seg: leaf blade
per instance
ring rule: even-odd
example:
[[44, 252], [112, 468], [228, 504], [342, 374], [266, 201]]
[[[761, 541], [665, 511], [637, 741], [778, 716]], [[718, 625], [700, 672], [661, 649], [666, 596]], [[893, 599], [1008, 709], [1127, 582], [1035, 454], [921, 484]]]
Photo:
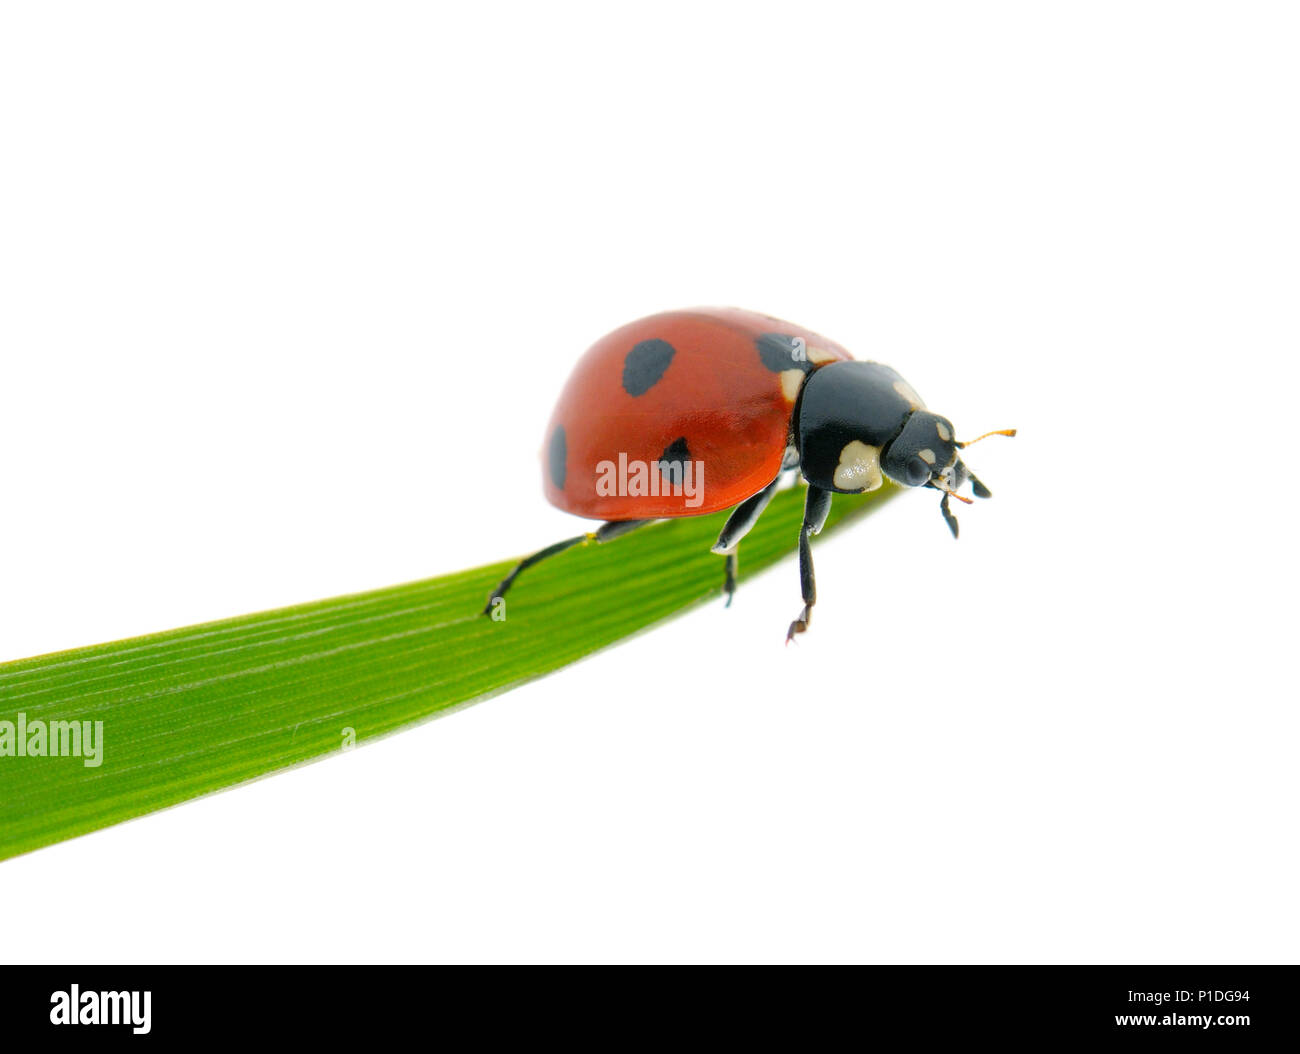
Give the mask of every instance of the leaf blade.
[[[392, 587], [0, 665], [0, 721], [78, 721], [103, 722], [103, 763], [91, 769], [74, 757], [0, 757], [0, 860], [332, 753], [340, 748], [343, 728], [353, 728], [360, 742], [471, 704], [548, 673], [720, 595], [722, 563], [708, 548], [726, 517], [722, 514], [656, 524], [602, 546], [578, 547], [530, 569], [509, 596], [505, 622], [480, 616], [483, 600], [513, 561]], [[802, 491], [780, 492], [741, 548], [741, 581], [789, 554], [797, 537]], [[875, 509], [896, 491], [889, 487], [868, 496], [838, 496], [826, 530]], [[774, 647], [782, 621], [774, 614]]]

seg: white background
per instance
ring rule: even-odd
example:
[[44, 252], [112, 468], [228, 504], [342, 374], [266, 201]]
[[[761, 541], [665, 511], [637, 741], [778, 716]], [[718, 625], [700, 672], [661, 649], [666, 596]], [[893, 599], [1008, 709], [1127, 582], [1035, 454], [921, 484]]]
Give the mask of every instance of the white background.
[[1296, 961], [1298, 938], [1295, 420], [1298, 274], [1297, 25], [1293, 6], [1260, 4], [538, 5], [259, 4], [6, 4], [0, 24], [0, 660], [424, 577], [512, 556], [574, 532], [578, 522], [545, 505], [533, 453], [573, 359], [606, 330], [652, 311], [704, 303], [737, 304], [791, 319], [894, 366], [965, 434], [1016, 425], [1020, 438], [983, 442], [968, 459], [998, 496], [962, 513], [963, 539], [950, 541], [931, 495], [912, 494], [816, 548], [821, 597], [813, 630], [794, 647], [780, 646], [799, 599], [793, 560], [744, 586], [730, 612], [717, 604], [514, 693], [357, 751], [0, 864], [6, 961]]

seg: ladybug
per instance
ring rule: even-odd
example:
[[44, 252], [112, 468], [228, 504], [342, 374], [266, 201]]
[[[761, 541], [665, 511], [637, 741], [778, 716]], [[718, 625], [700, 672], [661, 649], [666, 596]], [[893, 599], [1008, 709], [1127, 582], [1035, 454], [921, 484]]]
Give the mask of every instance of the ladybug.
[[[724, 591], [729, 606], [735, 588], [738, 546], [773, 496], [783, 471], [798, 469], [808, 484], [798, 546], [803, 609], [789, 627], [786, 642], [807, 629], [816, 595], [810, 541], [826, 522], [832, 494], [873, 491], [887, 479], [907, 487], [926, 487], [941, 492], [940, 510], [955, 539], [959, 525], [949, 506], [968, 479], [975, 497], [990, 498], [992, 493], [963, 464], [951, 421], [928, 410], [913, 388], [889, 365], [855, 360], [843, 347], [813, 332], [769, 316], [734, 308], [703, 308], [659, 313], [628, 324], [597, 341], [578, 363], [560, 397], [547, 430], [543, 454], [544, 489], [549, 502], [568, 512], [604, 522], [596, 531], [560, 541], [522, 560], [493, 591], [483, 612], [490, 615], [523, 570], [579, 543], [608, 541], [658, 519], [732, 510], [711, 551], [725, 556]], [[986, 434], [1015, 435], [1011, 429]]]

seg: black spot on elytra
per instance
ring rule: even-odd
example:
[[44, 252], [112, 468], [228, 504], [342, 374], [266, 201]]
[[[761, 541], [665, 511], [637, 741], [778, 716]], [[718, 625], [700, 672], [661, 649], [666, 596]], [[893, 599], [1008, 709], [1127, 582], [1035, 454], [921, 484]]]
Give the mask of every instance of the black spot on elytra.
[[557, 426], [552, 434], [548, 445], [547, 458], [548, 469], [552, 481], [555, 487], [560, 490], [564, 489], [567, 472], [567, 442], [565, 430], [562, 426]]
[[629, 351], [625, 359], [622, 380], [623, 387], [632, 396], [642, 396], [661, 379], [668, 368], [675, 354], [675, 348], [667, 342], [659, 339], [649, 339], [638, 343]]
[[779, 373], [791, 369], [799, 369], [806, 373], [812, 371], [812, 363], [808, 360], [806, 343], [803, 338], [777, 333], [768, 333], [758, 336], [755, 341], [761, 361], [768, 370]]
[[679, 437], [666, 447], [659, 459], [658, 468], [663, 478], [674, 486], [681, 486], [684, 482], [684, 471], [686, 462], [692, 460], [685, 437]]

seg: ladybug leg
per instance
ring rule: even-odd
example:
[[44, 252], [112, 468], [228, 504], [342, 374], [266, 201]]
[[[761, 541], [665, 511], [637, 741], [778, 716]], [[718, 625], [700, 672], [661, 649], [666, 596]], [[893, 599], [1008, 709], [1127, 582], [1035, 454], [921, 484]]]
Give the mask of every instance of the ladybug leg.
[[481, 614], [490, 615], [494, 606], [507, 592], [520, 573], [545, 559], [578, 545], [593, 541], [599, 543], [611, 540], [644, 525], [655, 521], [649, 519], [614, 521], [605, 522], [595, 531], [563, 540], [536, 552], [520, 561], [492, 592]]
[[806, 631], [810, 621], [811, 610], [816, 600], [815, 576], [811, 554], [810, 539], [821, 531], [830, 510], [832, 492], [809, 484], [806, 497], [804, 516], [800, 534], [799, 555], [801, 589], [804, 606], [799, 617], [791, 623], [787, 635], [787, 644], [798, 634]]
[[730, 606], [735, 591], [738, 560], [736, 550], [740, 541], [752, 528], [775, 493], [780, 477], [781, 473], [766, 487], [735, 507], [710, 551], [726, 556], [724, 587], [726, 606]]
[[946, 492], [942, 497], [940, 506], [941, 512], [955, 540], [959, 536], [959, 525], [957, 519], [950, 509], [950, 497]]
[[[953, 494], [931, 482], [924, 485], [927, 487], [941, 492], [942, 496], [940, 504], [941, 513], [954, 539], [959, 539], [959, 523], [956, 517], [952, 512], [950, 506], [950, 500]], [[974, 480], [975, 493], [979, 496], [992, 496], [990, 492], [978, 480]], [[960, 498], [958, 499], [969, 503], [969, 499]]]
[[514, 581], [523, 571], [547, 558], [587, 541], [591, 536], [585, 534], [558, 542], [521, 560], [491, 593], [481, 614], [490, 615], [494, 605], [501, 599], [510, 588]]
[[762, 490], [735, 506], [712, 548], [713, 553], [724, 554], [734, 550], [744, 536], [752, 529], [760, 515], [772, 498], [780, 477], [776, 478]]
[[726, 598], [725, 607], [730, 607], [733, 599], [736, 586], [736, 579], [738, 564], [737, 554], [735, 549], [726, 554], [723, 591]]

